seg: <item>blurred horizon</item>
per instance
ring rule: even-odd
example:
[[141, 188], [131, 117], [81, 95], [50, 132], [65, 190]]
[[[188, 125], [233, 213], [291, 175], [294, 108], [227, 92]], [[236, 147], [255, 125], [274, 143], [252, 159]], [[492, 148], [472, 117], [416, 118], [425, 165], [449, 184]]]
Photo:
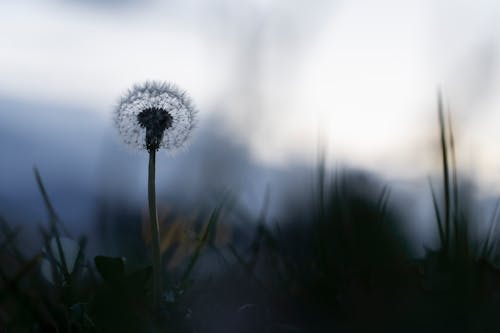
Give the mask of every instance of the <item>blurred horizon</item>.
[[220, 114], [235, 137], [249, 146], [254, 159], [265, 165], [285, 165], [292, 159], [314, 161], [320, 139], [336, 158], [348, 163], [369, 165], [379, 170], [401, 173], [413, 166], [419, 173], [433, 165], [413, 152], [430, 148], [436, 132], [435, 115], [437, 90], [441, 90], [452, 111], [457, 134], [457, 144], [464, 162], [474, 159], [478, 172], [498, 181], [500, 161], [493, 136], [500, 118], [494, 111], [500, 104], [496, 90], [500, 82], [498, 31], [499, 27], [500, 5], [493, 1], [410, 1], [403, 3], [393, 0], [365, 1], [262, 1], [244, 1], [237, 4], [224, 0], [207, 3], [198, 0], [182, 1], [99, 1], [55, 0], [42, 2], [30, 1], [0, 3], [0, 29], [8, 33], [0, 34], [3, 51], [0, 57], [0, 95], [32, 103], [46, 103], [87, 110], [98, 115], [111, 127], [109, 114], [120, 95], [134, 83], [150, 79], [168, 80], [176, 83], [191, 94], [201, 112], [202, 122], [214, 113]]

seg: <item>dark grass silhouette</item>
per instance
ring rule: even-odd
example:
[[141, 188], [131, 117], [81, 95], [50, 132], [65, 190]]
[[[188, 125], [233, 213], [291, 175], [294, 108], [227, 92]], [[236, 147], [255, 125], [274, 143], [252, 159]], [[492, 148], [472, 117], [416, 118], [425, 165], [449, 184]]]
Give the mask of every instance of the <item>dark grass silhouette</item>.
[[[44, 248], [39, 253], [27, 254], [20, 239], [21, 230], [1, 219], [0, 266], [0, 328], [6, 332], [323, 332], [479, 332], [500, 330], [500, 271], [495, 267], [497, 209], [488, 222], [487, 234], [480, 238], [471, 232], [480, 223], [474, 213], [471, 189], [458, 176], [451, 122], [440, 99], [438, 109], [443, 170], [441, 186], [430, 184], [435, 213], [436, 232], [440, 241], [439, 248], [427, 251], [424, 258], [412, 258], [408, 240], [412, 235], [405, 231], [405, 204], [391, 198], [391, 188], [364, 171], [335, 170], [331, 175], [320, 155], [315, 181], [300, 199], [290, 199], [284, 205], [285, 214], [277, 221], [268, 219], [269, 190], [260, 212], [246, 212], [234, 196], [225, 194], [214, 209], [188, 218], [189, 212], [172, 209], [161, 230], [165, 292], [163, 296], [166, 306], [160, 313], [153, 308], [150, 258], [147, 246], [150, 238], [141, 225], [141, 213], [118, 202], [104, 203], [106, 214], [99, 215], [104, 225], [120, 225], [103, 239], [114, 241], [112, 256], [87, 257], [88, 243], [97, 241], [83, 238], [76, 240], [67, 232], [47, 194], [40, 174], [35, 170], [35, 177], [48, 213], [48, 223], [39, 229]], [[191, 232], [188, 238], [184, 228]]]

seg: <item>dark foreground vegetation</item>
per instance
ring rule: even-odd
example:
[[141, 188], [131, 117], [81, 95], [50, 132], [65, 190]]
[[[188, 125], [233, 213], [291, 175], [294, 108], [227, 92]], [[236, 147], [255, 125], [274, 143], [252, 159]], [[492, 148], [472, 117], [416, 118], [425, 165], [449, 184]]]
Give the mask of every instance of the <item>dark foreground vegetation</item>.
[[[116, 202], [106, 219], [116, 228], [108, 232], [107, 242], [113, 242], [113, 251], [123, 256], [96, 256], [89, 259], [88, 244], [97, 240], [72, 237], [65, 229], [50, 201], [39, 173], [35, 170], [35, 177], [50, 218], [38, 230], [44, 245], [40, 253], [26, 254], [22, 231], [1, 219], [0, 266], [0, 332], [421, 332], [487, 332], [500, 330], [500, 271], [495, 267], [497, 211], [486, 224], [488, 232], [481, 238], [471, 236], [470, 228], [479, 222], [474, 217], [468, 200], [457, 179], [453, 135], [440, 105], [441, 148], [443, 167], [442, 184], [430, 184], [435, 213], [434, 217], [440, 246], [427, 252], [424, 258], [413, 258], [403, 228], [405, 207], [393, 207], [390, 187], [378, 184], [362, 173], [336, 172], [331, 176], [320, 159], [315, 185], [311, 183], [311, 196], [304, 202], [289, 201], [283, 221], [268, 221], [266, 204], [258, 214], [249, 214], [239, 207], [235, 196], [225, 195], [211, 212], [195, 215], [173, 210], [163, 219], [161, 240], [165, 288], [160, 309], [152, 307], [151, 266], [147, 248], [151, 238], [141, 220], [141, 215]], [[250, 231], [239, 222], [253, 227]]]

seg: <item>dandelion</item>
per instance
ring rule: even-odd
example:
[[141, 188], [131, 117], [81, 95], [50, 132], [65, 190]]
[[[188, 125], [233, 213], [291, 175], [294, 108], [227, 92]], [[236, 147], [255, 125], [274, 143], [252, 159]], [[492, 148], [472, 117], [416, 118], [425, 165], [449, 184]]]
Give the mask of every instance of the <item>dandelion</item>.
[[136, 85], [123, 96], [115, 109], [114, 120], [119, 133], [125, 144], [132, 148], [137, 149], [155, 150], [164, 149], [168, 151], [174, 151], [184, 146], [188, 140], [195, 125], [196, 111], [188, 95], [173, 84], [153, 81], [144, 83], [140, 85]]
[[160, 237], [156, 205], [155, 176], [155, 165], [156, 153], [160, 148], [169, 151], [174, 151], [184, 146], [188, 140], [195, 125], [196, 111], [188, 95], [173, 84], [154, 81], [136, 85], [121, 98], [114, 112], [114, 121], [119, 133], [125, 144], [133, 148], [148, 151], [149, 157], [148, 190], [149, 212], [151, 224], [153, 263], [153, 291], [154, 302], [156, 306], [160, 305], [162, 292]]

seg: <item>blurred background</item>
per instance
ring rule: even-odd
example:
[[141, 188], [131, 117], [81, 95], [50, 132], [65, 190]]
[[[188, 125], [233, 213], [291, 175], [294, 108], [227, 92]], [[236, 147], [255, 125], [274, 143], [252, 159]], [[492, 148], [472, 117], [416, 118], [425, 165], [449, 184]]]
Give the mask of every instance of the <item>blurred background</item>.
[[426, 177], [440, 175], [440, 155], [438, 143], [437, 96], [440, 89], [453, 118], [459, 171], [481, 184], [480, 210], [488, 214], [500, 183], [500, 111], [500, 34], [500, 3], [495, 0], [350, 0], [265, 0], [249, 1], [211, 0], [127, 1], [39, 0], [0, 1], [0, 214], [13, 224], [35, 225], [45, 218], [44, 207], [33, 176], [33, 165], [38, 166], [54, 204], [68, 227], [78, 233], [92, 234], [100, 227], [95, 225], [100, 206], [108, 197], [145, 210], [147, 154], [127, 151], [117, 137], [110, 115], [120, 95], [135, 83], [149, 79], [174, 81], [191, 95], [199, 110], [199, 124], [190, 147], [172, 156], [162, 155], [157, 164], [160, 201], [165, 205], [196, 206], [202, 202], [215, 205], [220, 191], [231, 190], [249, 211], [258, 213], [269, 187], [270, 215], [279, 218], [282, 201], [292, 194], [298, 197], [311, 195], [304, 187], [313, 180], [319, 156], [324, 151], [329, 169], [363, 169], [392, 188], [392, 202], [406, 202], [404, 214], [408, 217], [415, 249], [420, 250], [424, 239], [436, 233]]

